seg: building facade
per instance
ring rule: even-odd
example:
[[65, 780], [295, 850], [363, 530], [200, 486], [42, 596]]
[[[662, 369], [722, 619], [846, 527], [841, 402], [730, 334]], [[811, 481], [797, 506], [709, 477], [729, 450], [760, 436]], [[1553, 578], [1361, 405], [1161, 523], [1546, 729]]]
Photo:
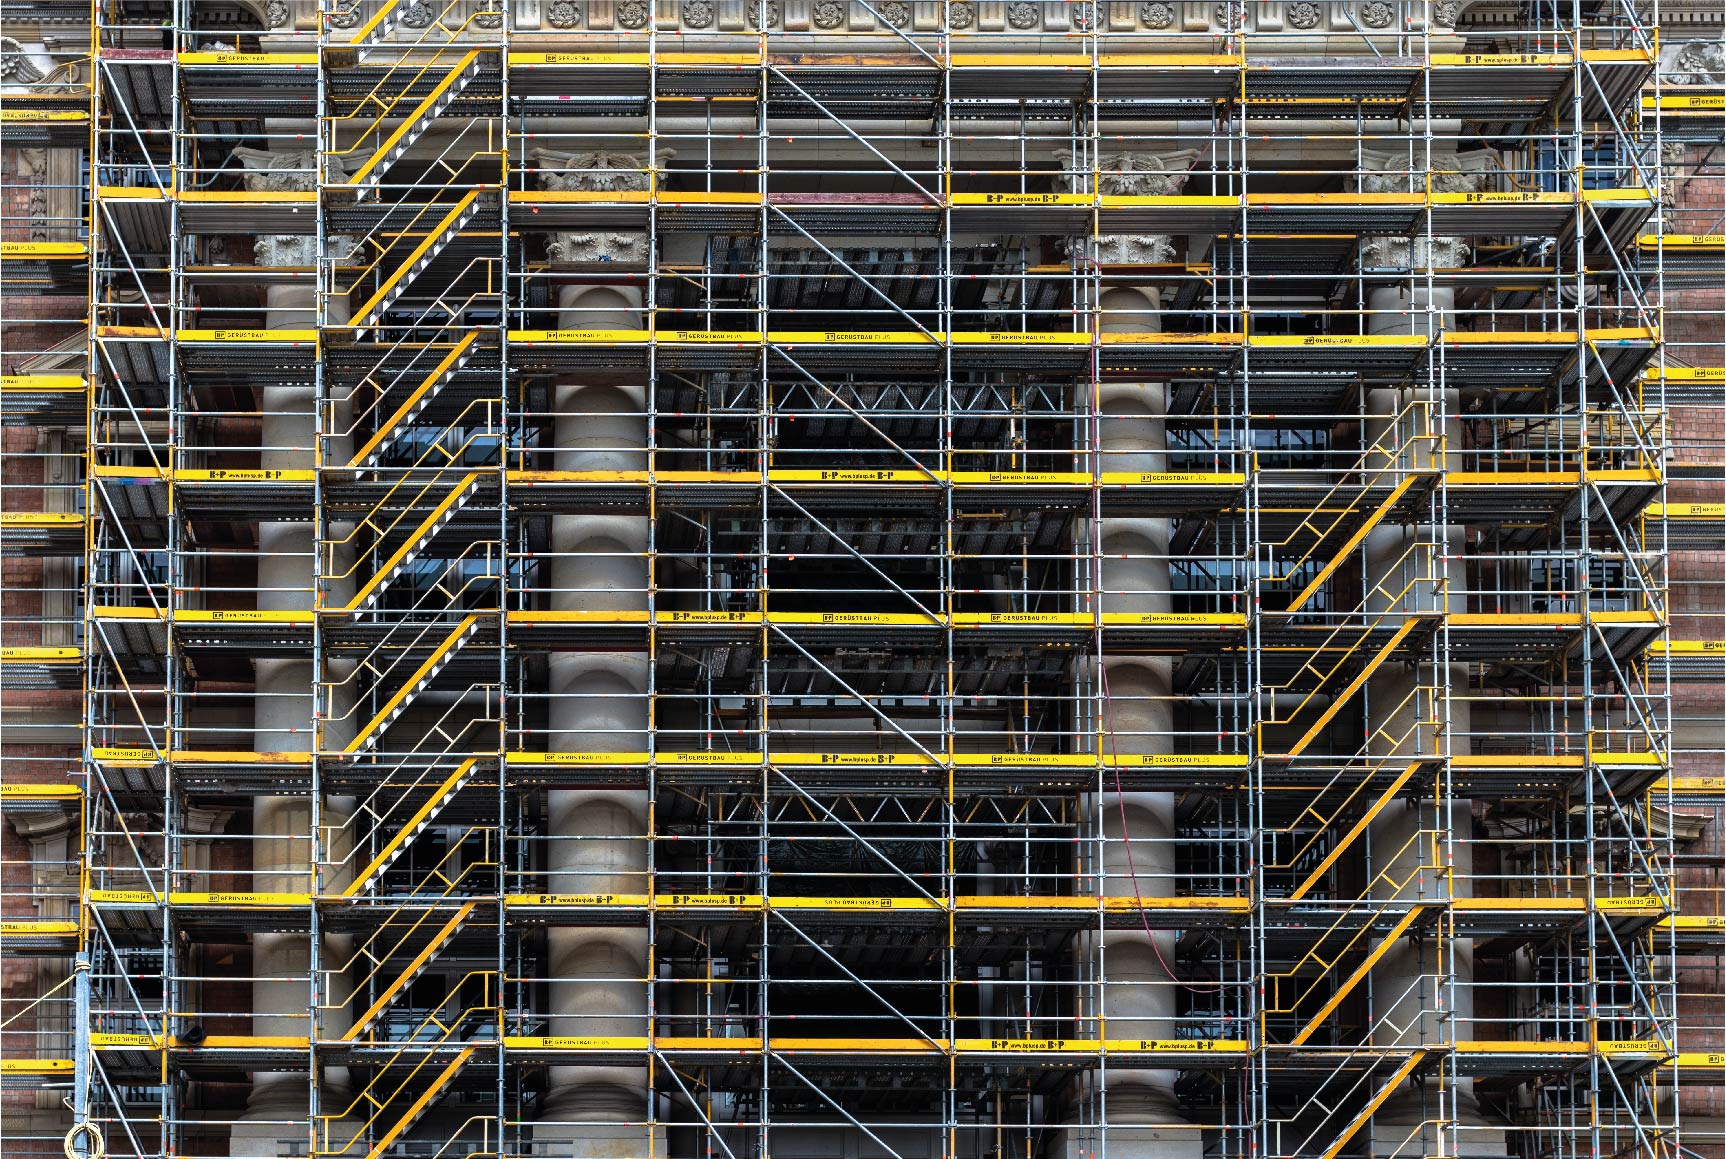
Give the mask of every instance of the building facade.
[[1719, 3], [967, 0], [4, 0], [3, 54], [4, 496], [0, 1136], [8, 1153], [81, 1159], [483, 1157], [809, 1159], [1668, 1159], [1721, 1156], [1726, 934], [1726, 334], [1726, 70]]

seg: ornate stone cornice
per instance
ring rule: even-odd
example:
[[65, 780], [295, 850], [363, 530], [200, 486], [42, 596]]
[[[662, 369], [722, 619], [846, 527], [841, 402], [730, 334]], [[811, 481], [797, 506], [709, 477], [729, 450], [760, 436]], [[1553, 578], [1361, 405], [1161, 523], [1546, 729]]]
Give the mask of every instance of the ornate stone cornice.
[[[1659, 7], [1660, 25], [1664, 36], [1674, 33], [1691, 35], [1704, 34], [1710, 29], [1717, 31], [1726, 21], [1726, 9], [1716, 0], [1661, 0]], [[1461, 31], [1501, 25], [1514, 27], [1527, 25], [1526, 4], [1518, 0], [1461, 0], [1456, 24]], [[1652, 4], [1636, 4], [1637, 16], [1648, 26], [1653, 26], [1654, 12]]]

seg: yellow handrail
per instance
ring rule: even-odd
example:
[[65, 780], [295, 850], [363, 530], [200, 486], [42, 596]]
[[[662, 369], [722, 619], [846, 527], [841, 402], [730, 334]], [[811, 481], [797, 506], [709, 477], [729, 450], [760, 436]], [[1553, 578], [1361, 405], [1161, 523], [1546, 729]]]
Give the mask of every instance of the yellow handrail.
[[[467, 452], [489, 436], [483, 431], [477, 430], [469, 433], [463, 442], [452, 450], [446, 450], [437, 442], [429, 446], [413, 464], [400, 472], [367, 514], [360, 519], [340, 538], [329, 537], [322, 540], [332, 567], [319, 576], [325, 580], [341, 580], [353, 575], [364, 563], [358, 558], [345, 571], [335, 572], [332, 565], [338, 550], [354, 543], [363, 530], [370, 529], [378, 538], [387, 535], [415, 513], [426, 495], [432, 492], [449, 472], [474, 473], [461, 462]], [[476, 408], [487, 409], [498, 404], [495, 399], [476, 399], [471, 402], [450, 426], [487, 425], [464, 422]], [[395, 510], [393, 517], [381, 522], [373, 522], [379, 511]], [[427, 464], [436, 455], [442, 460]], [[409, 491], [415, 492], [408, 498], [402, 498]], [[421, 471], [431, 471], [429, 478]]]
[[[1394, 763], [1413, 759], [1405, 751], [1408, 742], [1423, 728], [1434, 725], [1431, 720], [1415, 720], [1400, 736], [1391, 737], [1381, 728], [1376, 730], [1355, 754], [1343, 757], [1327, 782], [1315, 790], [1313, 801], [1285, 825], [1268, 830], [1275, 837], [1289, 837], [1305, 829], [1311, 830], [1283, 860], [1266, 860], [1265, 867], [1272, 870], [1293, 869], [1329, 835], [1331, 826], [1345, 813], [1375, 775]], [[1417, 686], [1384, 715], [1393, 721], [1424, 692], [1430, 692], [1430, 686]], [[1326, 812], [1321, 812], [1316, 804], [1346, 779], [1353, 781], [1342, 799]], [[1363, 751], [1375, 742], [1380, 743], [1386, 755], [1375, 756]], [[1316, 873], [1292, 895], [1297, 899], [1304, 895], [1316, 878]], [[1357, 759], [1364, 759], [1371, 767], [1350, 775]], [[1357, 834], [1352, 834], [1343, 841], [1344, 846]]]
[[[1429, 408], [1423, 400], [1415, 400], [1406, 405], [1392, 417], [1379, 440], [1361, 452], [1354, 466], [1341, 471], [1339, 478], [1326, 492], [1310, 504], [1314, 514], [1328, 510], [1332, 500], [1346, 487], [1359, 487], [1359, 493], [1345, 505], [1327, 527], [1320, 529], [1306, 518], [1281, 541], [1268, 541], [1268, 546], [1279, 548], [1290, 546], [1304, 528], [1314, 535], [1313, 543], [1295, 562], [1288, 572], [1267, 577], [1271, 582], [1286, 583], [1293, 579], [1300, 566], [1310, 559], [1320, 543], [1358, 509], [1357, 505], [1368, 487], [1384, 476], [1421, 468], [1402, 465], [1395, 461], [1398, 454], [1412, 450], [1422, 442], [1434, 442], [1437, 437], [1430, 433], [1413, 435], [1400, 447], [1383, 442], [1401, 430], [1404, 418], [1418, 410], [1425, 411]], [[1375, 458], [1389, 459], [1383, 466], [1373, 467], [1369, 463]], [[1364, 480], [1357, 484], [1350, 481], [1356, 476], [1364, 476]]]
[[[1354, 610], [1374, 619], [1367, 627], [1342, 622], [1332, 628], [1323, 640], [1311, 646], [1311, 657], [1283, 684], [1271, 687], [1273, 692], [1292, 690], [1308, 672], [1318, 678], [1313, 688], [1307, 690], [1286, 716], [1268, 718], [1257, 723], [1260, 735], [1267, 726], [1291, 724], [1314, 698], [1321, 694], [1331, 678], [1346, 666], [1353, 657], [1357, 644], [1356, 637], [1379, 626], [1387, 619], [1412, 616], [1417, 614], [1399, 611], [1365, 612], [1364, 603]], [[1431, 577], [1415, 576], [1396, 593], [1383, 592], [1388, 605], [1397, 605], [1420, 584], [1431, 582]], [[1321, 670], [1313, 665], [1316, 659], [1332, 649], [1339, 639], [1349, 641], [1342, 654], [1330, 668]], [[1416, 543], [1386, 569], [1394, 570], [1420, 547]]]
[[[389, 155], [416, 124], [424, 118], [437, 102], [471, 66], [477, 63], [481, 51], [476, 48], [466, 51], [456, 64], [408, 114], [390, 135], [379, 145], [360, 169], [349, 175], [345, 185], [356, 188], [362, 186], [381, 162], [387, 167]], [[361, 138], [362, 142], [375, 129], [382, 126], [385, 116], [380, 116]], [[357, 142], [341, 155], [349, 154], [358, 146]], [[429, 61], [420, 76], [431, 66]]]
[[1291, 1041], [1291, 1045], [1302, 1045], [1319, 1029], [1353, 989], [1370, 974], [1373, 967], [1393, 948], [1405, 932], [1428, 910], [1437, 906], [1437, 902], [1415, 902], [1391, 930], [1384, 935], [1341, 984], [1335, 987], [1330, 997], [1307, 1021]]
[[1426, 1057], [1425, 1049], [1416, 1049], [1397, 1069], [1327, 1148], [1320, 1159], [1335, 1159], [1358, 1131], [1367, 1123], [1390, 1096]]
[[417, 694], [436, 673], [445, 657], [454, 652], [477, 627], [480, 617], [479, 613], [471, 613], [463, 618], [411, 675], [346, 747], [343, 752], [352, 755], [375, 742], [375, 737], [392, 719], [409, 698]]
[[1363, 688], [1370, 677], [1401, 645], [1404, 640], [1419, 624], [1418, 618], [1405, 618], [1389, 640], [1372, 657], [1351, 680], [1341, 693], [1337, 694], [1317, 719], [1285, 755], [1292, 757], [1298, 755], [1319, 736], [1323, 729], [1358, 691]]
[[392, 859], [398, 849], [477, 765], [479, 758], [471, 757], [461, 762], [434, 790], [429, 797], [410, 818], [403, 823], [369, 863], [342, 892], [340, 896], [355, 897], [378, 871]]
[[348, 325], [355, 330], [368, 329], [375, 323], [371, 316], [385, 300], [391, 291], [406, 278], [416, 263], [434, 246], [445, 240], [463, 214], [477, 201], [480, 191], [471, 189], [451, 205], [448, 211], [424, 236], [397, 268], [383, 280], [375, 292], [354, 314]]
[[459, 480], [416, 527], [411, 530], [391, 556], [378, 566], [372, 576], [356, 592], [342, 610], [352, 612], [360, 610], [372, 596], [412, 554], [425, 545], [436, 532], [457, 504], [469, 496], [479, 483], [480, 472], [470, 470]]
[[351, 468], [357, 468], [382, 445], [400, 423], [413, 413], [419, 403], [435, 385], [440, 384], [448, 372], [467, 354], [479, 337], [479, 330], [469, 330], [439, 362], [425, 378], [381, 425], [365, 444], [356, 452], [347, 465]]
[[477, 902], [469, 901], [457, 909], [431, 939], [384, 989], [369, 1007], [357, 1017], [352, 1025], [342, 1036], [342, 1041], [353, 1041], [368, 1027], [375, 1018], [390, 1006], [398, 995], [436, 955], [441, 948], [456, 935], [477, 907]]
[[[346, 1108], [337, 1113], [319, 1115], [319, 1140], [324, 1144], [320, 1154], [345, 1155], [378, 1121], [410, 1082], [432, 1062], [438, 1048], [451, 1043], [472, 1018], [484, 1018], [501, 1037], [501, 1008], [495, 1004], [496, 971], [470, 971], [448, 993], [457, 995], [469, 979], [480, 978], [485, 982], [485, 1004], [468, 1007], [446, 1023], [433, 1011], [418, 1023], [405, 1041], [385, 1060]], [[428, 1095], [434, 1095], [453, 1075], [450, 1065], [392, 1126], [391, 1141], [411, 1124], [411, 1117], [421, 1110]], [[331, 1147], [330, 1130], [335, 1123], [358, 1118], [365, 1104], [371, 1108], [340, 1147]], [[406, 1055], [412, 1063], [390, 1093], [380, 1098], [374, 1093]], [[442, 1032], [432, 1041], [420, 1041], [420, 1032], [433, 1027]], [[456, 1057], [456, 1062], [465, 1063], [476, 1049], [469, 1044]], [[380, 1147], [374, 1146], [370, 1153], [375, 1155]]]
[[[1358, 909], [1347, 909], [1340, 913], [1306, 951], [1284, 971], [1267, 973], [1264, 1015], [1295, 1013], [1328, 977], [1328, 971], [1355, 945], [1372, 934], [1373, 920], [1362, 920]], [[1399, 905], [1399, 895], [1423, 874], [1437, 872], [1436, 857], [1430, 848], [1413, 858], [1414, 864], [1400, 877], [1393, 874], [1398, 860], [1412, 848], [1418, 849], [1420, 843], [1430, 844], [1437, 838], [1434, 830], [1419, 830], [1386, 858], [1385, 868], [1376, 873], [1363, 889], [1366, 893], [1382, 885], [1391, 895], [1377, 901], [1371, 912], [1371, 918], [1390, 912]], [[1282, 981], [1299, 982], [1307, 968], [1315, 965], [1319, 968], [1295, 993], [1293, 1001], [1283, 1000]], [[1409, 901], [1416, 907], [1428, 908], [1442, 903], [1430, 899], [1414, 898]], [[1345, 935], [1341, 943], [1332, 949], [1326, 949], [1334, 934]]]

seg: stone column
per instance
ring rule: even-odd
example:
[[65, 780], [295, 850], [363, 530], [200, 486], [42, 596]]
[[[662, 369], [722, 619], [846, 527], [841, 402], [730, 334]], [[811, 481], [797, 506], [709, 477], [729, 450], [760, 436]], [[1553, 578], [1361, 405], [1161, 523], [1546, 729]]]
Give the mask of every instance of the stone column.
[[[253, 935], [253, 1035], [307, 1036], [319, 1033], [314, 1020], [317, 1002], [311, 978], [311, 944], [308, 935], [258, 932]], [[315, 893], [317, 889], [311, 801], [307, 797], [266, 795], [253, 798], [253, 880], [250, 889], [259, 892]], [[254, 747], [257, 752], [306, 752], [316, 748], [315, 714], [318, 673], [314, 659], [260, 657], [255, 660]], [[309, 611], [315, 607], [317, 538], [310, 511], [306, 521], [260, 521], [258, 525], [257, 606], [260, 610]], [[303, 1145], [311, 1112], [308, 1078], [301, 1072], [256, 1072], [244, 1119], [232, 1129], [232, 1156], [276, 1156], [283, 1145]], [[318, 426], [315, 387], [303, 382], [265, 386], [261, 399], [261, 466], [268, 469], [305, 470], [314, 467]], [[254, 241], [259, 265], [304, 268], [313, 273], [302, 283], [272, 284], [265, 289], [265, 330], [305, 330], [318, 328], [317, 241], [313, 235], [265, 235]], [[248, 168], [247, 187], [255, 191], [317, 189], [317, 152], [277, 153], [243, 149], [235, 151]], [[326, 1090], [339, 1091], [346, 1074], [332, 1071], [324, 1076]], [[350, 799], [326, 799], [326, 813], [339, 817]], [[345, 309], [332, 304], [330, 321], [345, 321]], [[340, 942], [326, 947], [340, 954]]]
[[[1091, 972], [1099, 980], [1106, 1038], [1175, 1038], [1179, 986], [1172, 975], [1178, 931], [1109, 930], [1087, 942], [1082, 952], [1095, 955]], [[1176, 893], [1174, 793], [1131, 792], [1088, 802], [1100, 822], [1102, 894], [1109, 897], [1169, 897]], [[1107, 1131], [1101, 1139], [1083, 1139], [1070, 1132], [1064, 1150], [1073, 1157], [1101, 1147], [1118, 1159], [1196, 1159], [1203, 1151], [1201, 1135], [1189, 1127], [1174, 1094], [1178, 1070], [1110, 1070], [1103, 1081]], [[1102, 657], [1099, 675], [1104, 702], [1104, 754], [1137, 755], [1174, 751], [1172, 662], [1168, 657]], [[1171, 604], [1168, 519], [1106, 518], [1098, 524], [1100, 598], [1103, 612], [1168, 612]], [[1107, 383], [1098, 386], [1098, 462], [1103, 472], [1160, 472], [1166, 470], [1165, 388], [1162, 383]], [[1107, 195], [1179, 193], [1196, 150], [1162, 154], [1128, 153], [1099, 157], [1098, 192]], [[1101, 284], [1099, 328], [1105, 334], [1161, 331], [1160, 294], [1155, 286]], [[1175, 259], [1174, 240], [1164, 235], [1109, 235], [1095, 239], [1099, 265], [1160, 264]], [[1068, 189], [1087, 190], [1089, 178], [1076, 173], [1067, 179]]]
[[[646, 930], [605, 927], [561, 927], [548, 931], [548, 1034], [610, 1037], [648, 1035], [649, 950]], [[630, 790], [573, 789], [548, 791], [545, 866], [549, 893], [645, 893], [649, 891], [648, 795]], [[637, 652], [554, 652], [548, 657], [549, 751], [645, 752], [649, 747], [648, 694], [651, 658]], [[647, 1071], [634, 1066], [556, 1066], [548, 1069], [546, 1097], [533, 1133], [537, 1150], [574, 1159], [620, 1159], [663, 1150], [663, 1139], [649, 1141]], [[648, 519], [634, 515], [555, 515], [550, 528], [551, 559], [544, 570], [549, 610], [644, 612], [648, 607]], [[647, 384], [643, 374], [598, 372], [567, 376], [556, 386], [555, 470], [639, 471], [647, 469]], [[645, 190], [644, 158], [609, 153], [574, 154], [539, 151], [542, 185], [551, 190]], [[644, 327], [642, 290], [632, 285], [584, 284], [560, 288], [558, 330], [640, 329]], [[553, 234], [547, 247], [554, 263], [644, 265], [648, 240], [640, 233]]]
[[[1096, 975], [1103, 983], [1102, 1008], [1108, 1038], [1173, 1039], [1178, 1011], [1178, 986], [1172, 971], [1179, 931], [1126, 930], [1103, 933]], [[1157, 898], [1175, 895], [1175, 795], [1169, 792], [1106, 794], [1096, 807], [1101, 823], [1103, 896]], [[1108, 1154], [1126, 1159], [1196, 1159], [1203, 1152], [1200, 1133], [1188, 1128], [1174, 1093], [1178, 1070], [1110, 1070], [1106, 1092]], [[1164, 754], [1174, 751], [1172, 660], [1167, 657], [1103, 657], [1105, 754]], [[1100, 579], [1102, 611], [1156, 613], [1171, 610], [1168, 519], [1114, 518], [1099, 521]], [[1165, 388], [1161, 383], [1107, 384], [1099, 388], [1099, 446], [1106, 471], [1159, 472], [1166, 469]], [[1156, 332], [1162, 327], [1156, 290], [1117, 286], [1103, 291], [1103, 332]]]
[[[1368, 334], [1432, 334], [1455, 327], [1455, 288], [1443, 285], [1428, 287], [1424, 275], [1413, 273], [1396, 277], [1367, 290]], [[1366, 241], [1361, 264], [1368, 269], [1410, 270], [1459, 267], [1468, 261], [1472, 250], [1464, 239], [1452, 236], [1376, 237]], [[1463, 154], [1435, 150], [1431, 156], [1432, 190], [1440, 193], [1482, 192], [1491, 182], [1495, 153], [1484, 150]], [[1426, 187], [1422, 171], [1411, 171], [1408, 157], [1401, 153], [1367, 149], [1362, 149], [1362, 163], [1370, 172], [1361, 172], [1353, 182], [1361, 193], [1421, 193]]]
[[[1467, 938], [1443, 940], [1431, 935], [1419, 940], [1400, 939], [1370, 971], [1372, 1042], [1384, 1048], [1409, 1048], [1469, 1037], [1472, 1016], [1473, 941]], [[1439, 805], [1429, 799], [1392, 801], [1367, 828], [1369, 898], [1406, 904], [1445, 897], [1443, 857], [1451, 853], [1451, 897], [1468, 898], [1472, 891], [1472, 801], [1456, 798]], [[1387, 662], [1370, 678], [1365, 690], [1368, 756], [1388, 777], [1416, 758], [1466, 752], [1471, 726], [1466, 667]], [[1440, 527], [1438, 543], [1422, 543], [1428, 532], [1386, 523], [1370, 532], [1364, 544], [1367, 612], [1439, 615], [1446, 610], [1466, 610], [1465, 532], [1461, 525]], [[1452, 1078], [1450, 1104], [1442, 1106], [1409, 1081], [1373, 1116], [1374, 1155], [1428, 1156], [1442, 1149], [1436, 1122], [1447, 1117], [1466, 1133], [1456, 1141], [1460, 1155], [1504, 1155], [1506, 1139], [1478, 1110], [1471, 1077]], [[1369, 391], [1366, 439], [1386, 452], [1366, 458], [1369, 474], [1387, 466], [1461, 468], [1461, 430], [1455, 391], [1443, 397], [1447, 418], [1428, 418], [1408, 406], [1415, 396], [1406, 390]], [[1424, 314], [1406, 318], [1406, 334], [1425, 324]], [[1442, 459], [1429, 435], [1444, 437], [1447, 453]]]

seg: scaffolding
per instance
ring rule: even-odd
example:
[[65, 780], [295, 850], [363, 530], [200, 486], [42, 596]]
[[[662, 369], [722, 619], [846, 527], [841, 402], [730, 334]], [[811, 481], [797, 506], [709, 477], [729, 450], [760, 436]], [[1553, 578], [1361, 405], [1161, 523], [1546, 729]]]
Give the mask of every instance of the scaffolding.
[[1722, 946], [1722, 606], [1698, 578], [1726, 550], [1721, 383], [1723, 78], [1698, 9], [1596, 0], [1549, 3], [1113, 3], [856, 0], [314, 0], [8, 4], [5, 145], [34, 165], [27, 224], [5, 203], [5, 290], [43, 304], [5, 344], [5, 423], [44, 432], [7, 480], [6, 555], [43, 560], [40, 602], [6, 607], [5, 688], [77, 707], [6, 740], [6, 819], [54, 836], [5, 876], [5, 951], [46, 962], [26, 997], [4, 996], [5, 1090], [43, 1095], [7, 1145], [89, 1158], [563, 1156], [1539, 1159], [1720, 1154]]

